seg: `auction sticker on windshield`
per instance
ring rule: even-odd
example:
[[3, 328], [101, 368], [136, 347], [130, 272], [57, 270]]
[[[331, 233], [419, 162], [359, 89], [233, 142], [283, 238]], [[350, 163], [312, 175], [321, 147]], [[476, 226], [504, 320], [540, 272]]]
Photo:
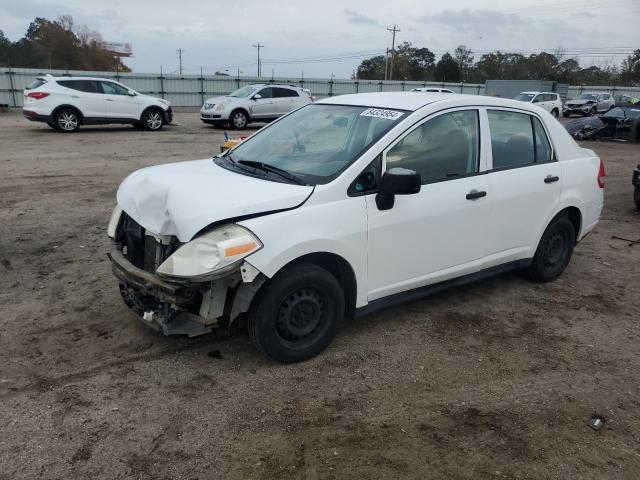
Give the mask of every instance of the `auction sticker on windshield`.
[[383, 109], [373, 108], [369, 108], [362, 112], [359, 116], [364, 116], [380, 118], [392, 120], [395, 120], [401, 117], [405, 113], [399, 111]]

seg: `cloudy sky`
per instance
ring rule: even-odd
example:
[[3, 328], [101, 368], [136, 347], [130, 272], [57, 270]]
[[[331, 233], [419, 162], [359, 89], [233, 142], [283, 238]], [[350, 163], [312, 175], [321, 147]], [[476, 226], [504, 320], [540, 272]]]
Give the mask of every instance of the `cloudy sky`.
[[161, 65], [166, 72], [178, 71], [177, 48], [183, 48], [183, 68], [185, 73], [198, 73], [201, 66], [206, 73], [227, 69], [235, 74], [238, 68], [246, 75], [256, 74], [256, 43], [262, 43], [263, 73], [279, 76], [299, 76], [303, 70], [305, 77], [348, 77], [364, 57], [384, 52], [391, 42], [391, 34], [385, 29], [397, 24], [401, 31], [397, 35], [397, 41], [427, 47], [439, 55], [462, 44], [472, 49], [477, 59], [482, 53], [493, 50], [532, 52], [542, 50], [552, 51], [561, 47], [578, 58], [583, 65], [620, 60], [634, 48], [640, 48], [640, 0], [451, 0], [444, 2], [429, 2], [422, 0], [325, 0], [308, 1], [242, 0], [171, 0], [138, 1], [112, 0], [108, 2], [89, 0], [0, 0], [0, 29], [13, 41], [23, 36], [29, 23], [37, 16], [53, 19], [62, 14], [72, 15], [76, 21], [100, 32], [106, 41], [132, 42], [135, 57], [124, 60], [134, 71], [145, 72], [158, 71]]

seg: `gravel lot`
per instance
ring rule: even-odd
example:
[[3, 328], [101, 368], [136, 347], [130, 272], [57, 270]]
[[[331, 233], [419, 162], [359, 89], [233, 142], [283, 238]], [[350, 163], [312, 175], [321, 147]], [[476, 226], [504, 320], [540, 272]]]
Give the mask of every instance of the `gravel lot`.
[[[633, 208], [630, 175], [640, 156], [640, 145], [584, 142], [607, 162], [606, 207], [599, 227], [579, 245], [565, 274], [553, 284], [533, 284], [514, 273], [394, 308], [345, 324], [330, 348], [317, 359], [288, 367], [269, 362], [251, 346], [245, 332], [190, 338], [166, 338], [138, 323], [121, 302], [106, 256], [110, 246], [105, 231], [119, 182], [130, 172], [148, 165], [207, 157], [220, 149], [222, 130], [202, 125], [193, 110], [175, 114], [178, 125], [153, 134], [114, 126], [85, 128], [73, 135], [60, 134], [45, 125], [28, 123], [17, 111], [0, 117], [0, 479], [166, 478], [171, 479], [329, 478], [540, 479], [637, 479], [640, 471], [640, 358], [639, 354], [640, 248], [610, 237], [640, 238], [640, 215]], [[594, 412], [606, 417], [606, 426], [596, 433], [586, 425]]]

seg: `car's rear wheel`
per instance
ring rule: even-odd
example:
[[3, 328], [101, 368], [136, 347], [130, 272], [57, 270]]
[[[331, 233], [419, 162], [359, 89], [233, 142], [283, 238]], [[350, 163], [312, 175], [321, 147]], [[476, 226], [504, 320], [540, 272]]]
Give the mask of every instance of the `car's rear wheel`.
[[142, 124], [146, 130], [153, 131], [157, 131], [161, 129], [164, 123], [163, 113], [157, 109], [152, 109], [145, 111], [142, 117]]
[[528, 271], [529, 276], [534, 280], [542, 282], [547, 282], [555, 279], [563, 272], [570, 261], [575, 244], [576, 238], [576, 232], [573, 224], [567, 215], [562, 214], [553, 219], [543, 234]]
[[241, 130], [245, 128], [249, 122], [248, 114], [242, 110], [236, 110], [232, 112], [229, 121], [231, 128]]
[[551, 114], [556, 118], [560, 117], [559, 116], [559, 112], [558, 109], [554, 109], [556, 108], [552, 109]]
[[64, 108], [55, 113], [54, 119], [54, 123], [57, 129], [66, 133], [74, 132], [78, 130], [80, 126], [80, 119], [79, 115], [75, 110], [68, 108]]
[[278, 362], [289, 363], [306, 360], [323, 351], [331, 342], [344, 315], [344, 292], [338, 281], [329, 271], [312, 264], [299, 264], [287, 268], [277, 274], [262, 288], [253, 302], [248, 315], [248, 328], [251, 339], [263, 352]]
[[636, 185], [634, 189], [634, 201], [637, 209], [640, 210], [640, 185]]

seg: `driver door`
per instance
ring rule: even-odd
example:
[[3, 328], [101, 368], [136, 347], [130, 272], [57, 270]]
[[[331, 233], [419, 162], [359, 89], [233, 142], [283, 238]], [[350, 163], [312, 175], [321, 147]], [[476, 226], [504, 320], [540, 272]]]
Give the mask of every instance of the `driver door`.
[[108, 81], [100, 81], [104, 99], [106, 103], [106, 117], [113, 119], [139, 119], [141, 114], [139, 102], [136, 96], [129, 95], [129, 90], [122, 86], [116, 83]]
[[252, 119], [264, 119], [275, 118], [279, 116], [277, 110], [274, 95], [274, 87], [266, 87], [255, 93], [260, 94], [261, 98], [256, 98], [252, 97], [250, 108], [250, 115]]
[[368, 216], [368, 297], [369, 301], [481, 270], [486, 250], [485, 246], [490, 220], [490, 195], [487, 175], [481, 174], [486, 163], [481, 145], [479, 110], [472, 108], [466, 108], [434, 115], [411, 129], [387, 148], [383, 153], [383, 170], [400, 167], [417, 171], [421, 176], [421, 191], [416, 194], [396, 196], [393, 208], [381, 211], [377, 207], [374, 193], [365, 196]]

